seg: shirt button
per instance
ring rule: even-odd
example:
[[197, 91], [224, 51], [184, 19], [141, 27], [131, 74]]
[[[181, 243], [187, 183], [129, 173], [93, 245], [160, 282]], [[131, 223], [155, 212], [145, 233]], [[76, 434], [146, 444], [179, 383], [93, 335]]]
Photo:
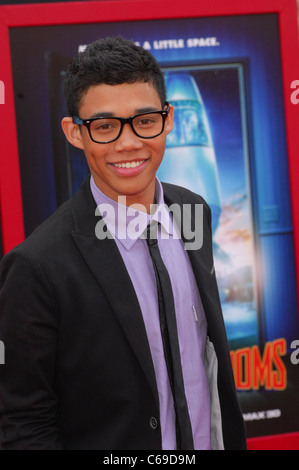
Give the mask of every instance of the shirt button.
[[152, 430], [156, 430], [158, 427], [158, 422], [156, 418], [152, 416], [151, 416], [149, 420], [149, 423]]

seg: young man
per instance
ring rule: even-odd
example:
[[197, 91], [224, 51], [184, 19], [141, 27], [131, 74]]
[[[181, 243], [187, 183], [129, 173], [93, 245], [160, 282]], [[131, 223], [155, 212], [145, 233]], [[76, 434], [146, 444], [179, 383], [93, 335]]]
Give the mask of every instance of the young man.
[[[211, 233], [211, 211], [203, 199], [188, 190], [159, 182], [156, 173], [164, 154], [166, 137], [173, 127], [173, 107], [167, 103], [162, 72], [151, 54], [127, 40], [109, 38], [94, 42], [72, 62], [66, 77], [65, 92], [69, 116], [62, 119], [62, 128], [69, 142], [84, 151], [91, 173], [72, 200], [64, 204], [28, 238], [5, 257], [1, 265], [0, 302], [0, 337], [6, 347], [6, 362], [0, 368], [0, 440], [2, 449], [245, 449], [244, 426], [236, 395], [213, 265]], [[158, 219], [158, 248], [171, 279], [165, 294], [165, 285], [157, 284], [158, 272], [144, 233], [150, 221]], [[180, 218], [183, 227], [188, 222], [204, 235], [201, 243], [188, 251], [184, 228], [180, 230]], [[172, 294], [173, 320], [163, 314], [167, 296]], [[169, 208], [174, 205], [179, 218], [177, 225]], [[198, 226], [197, 215], [202, 214]]]

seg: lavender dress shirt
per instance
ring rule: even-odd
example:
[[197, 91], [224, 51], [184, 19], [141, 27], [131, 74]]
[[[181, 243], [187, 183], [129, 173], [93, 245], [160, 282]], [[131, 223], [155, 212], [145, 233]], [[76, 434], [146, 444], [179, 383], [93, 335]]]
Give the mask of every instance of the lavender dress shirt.
[[186, 395], [192, 427], [195, 450], [201, 450], [210, 449], [210, 395], [208, 382], [204, 365], [204, 360], [207, 332], [207, 324], [199, 293], [189, 259], [183, 243], [164, 202], [162, 185], [156, 178], [156, 192], [155, 199], [158, 205], [156, 211], [153, 215], [127, 207], [124, 199], [119, 199], [118, 203], [101, 192], [91, 176], [91, 190], [99, 210], [103, 217], [109, 231], [115, 240], [135, 289], [143, 317], [149, 343], [154, 366], [159, 397], [160, 417], [163, 450], [176, 450], [175, 416], [171, 391], [164, 357], [162, 339], [160, 331], [159, 316], [156, 282], [153, 266], [146, 242], [142, 235], [147, 225], [151, 219], [160, 220], [158, 243], [162, 258], [169, 273], [173, 290], [175, 305], [183, 375]]

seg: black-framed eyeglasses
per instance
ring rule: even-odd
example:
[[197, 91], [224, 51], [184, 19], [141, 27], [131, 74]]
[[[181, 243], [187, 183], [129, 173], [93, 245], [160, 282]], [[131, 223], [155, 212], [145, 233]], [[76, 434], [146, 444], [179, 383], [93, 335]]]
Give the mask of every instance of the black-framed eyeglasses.
[[133, 131], [138, 137], [145, 139], [150, 139], [158, 136], [163, 132], [166, 118], [169, 112], [169, 103], [165, 102], [166, 109], [162, 110], [138, 114], [128, 118], [114, 117], [97, 117], [89, 119], [82, 119], [78, 117], [73, 117], [73, 122], [79, 125], [83, 125], [87, 127], [91, 140], [97, 143], [105, 144], [115, 141], [120, 136], [125, 124], [129, 123]]

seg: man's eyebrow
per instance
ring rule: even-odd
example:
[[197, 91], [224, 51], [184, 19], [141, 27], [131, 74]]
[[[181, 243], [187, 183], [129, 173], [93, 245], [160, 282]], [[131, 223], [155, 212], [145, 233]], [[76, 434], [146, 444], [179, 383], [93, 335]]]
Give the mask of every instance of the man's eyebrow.
[[[122, 117], [117, 115], [111, 112], [97, 112], [88, 118], [90, 119], [99, 118], [104, 117], [102, 118], [115, 117]], [[161, 110], [156, 107], [145, 107], [143, 108], [136, 109], [134, 115], [137, 114], [147, 113], [152, 112], [153, 112]]]
[[159, 111], [160, 109], [161, 108], [153, 107], [144, 107], [146, 108], [141, 108], [137, 109], [135, 114], [145, 113]]
[[89, 119], [104, 117], [111, 117], [116, 116], [111, 112], [98, 112], [94, 113], [91, 117], [90, 115]]

